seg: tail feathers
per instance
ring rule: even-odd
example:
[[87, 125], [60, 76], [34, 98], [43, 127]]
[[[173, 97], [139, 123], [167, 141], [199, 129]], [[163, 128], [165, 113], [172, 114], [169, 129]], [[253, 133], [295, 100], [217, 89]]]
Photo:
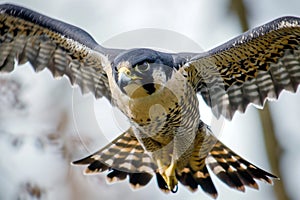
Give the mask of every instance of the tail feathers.
[[208, 194], [214, 198], [217, 198], [218, 194], [216, 189], [213, 183], [209, 173], [206, 166], [204, 166], [202, 172], [200, 172], [194, 173], [194, 176], [193, 176], [200, 186], [204, 192], [208, 193]]
[[87, 157], [77, 161], [74, 161], [73, 164], [78, 165], [84, 165], [89, 164], [88, 169], [87, 167], [86, 173], [95, 173], [103, 171], [108, 167], [121, 171], [133, 173], [140, 173], [147, 172], [151, 173], [157, 168], [154, 164], [152, 160], [144, 150], [139, 142], [133, 134], [130, 128], [129, 130], [121, 135], [106, 146], [98, 151], [92, 154]]
[[137, 188], [139, 188], [148, 184], [152, 178], [152, 174], [146, 173], [130, 173], [129, 176], [129, 181], [132, 186], [136, 189]]
[[210, 152], [206, 160], [208, 165], [216, 176], [222, 181], [230, 187], [234, 188], [240, 191], [245, 191], [245, 186], [252, 187], [250, 188], [259, 189], [258, 185], [255, 180], [255, 179], [267, 182], [267, 183], [272, 184], [272, 180], [269, 178], [277, 178], [276, 176], [269, 173], [255, 166], [239, 156], [219, 141], [215, 145]]
[[167, 184], [163, 178], [160, 173], [157, 172], [156, 174], [157, 184], [158, 186], [163, 192], [168, 193], [170, 192], [170, 189], [169, 189]]
[[177, 174], [177, 178], [181, 183], [182, 184], [187, 187], [192, 191], [196, 191], [198, 188], [198, 186], [199, 184], [202, 189], [202, 190], [214, 198], [217, 198], [218, 194], [216, 189], [213, 183], [209, 173], [206, 166], [204, 165], [201, 170], [195, 171], [193, 171], [191, 167], [184, 168], [182, 172]]
[[210, 151], [208, 156], [204, 158], [197, 157], [195, 153], [191, 159], [190, 164], [186, 166], [183, 170], [177, 172], [176, 176], [179, 181], [182, 184], [187, 187], [192, 191], [196, 191], [200, 185], [201, 189], [215, 199], [216, 197], [217, 199], [218, 193], [210, 176], [207, 166], [209, 166], [214, 174], [222, 181], [227, 185], [232, 188], [236, 189], [240, 191], [245, 191], [245, 186], [252, 187], [250, 188], [258, 189], [258, 185], [255, 180], [260, 180], [272, 184], [271, 178], [277, 178], [277, 177], [259, 168], [245, 160], [239, 156], [219, 141], [218, 140]]
[[[207, 157], [200, 157], [199, 148], [195, 149], [189, 162], [185, 167], [176, 169], [176, 177], [180, 183], [187, 187], [192, 191], [196, 191], [199, 185], [207, 194], [216, 199], [218, 194], [210, 176], [207, 166], [209, 166], [214, 174], [222, 181], [230, 187], [234, 188], [240, 191], [245, 191], [245, 186], [258, 189], [258, 185], [255, 180], [260, 180], [272, 184], [271, 178], [277, 178], [277, 177], [259, 168], [245, 160], [239, 156], [219, 141], [214, 144], [213, 149], [208, 149], [209, 153]], [[158, 170], [156, 165], [150, 157], [145, 151], [137, 139], [132, 133], [132, 129], [131, 128], [102, 149], [87, 157], [72, 163], [76, 165], [88, 165], [85, 171], [88, 174], [108, 171], [107, 178], [109, 182], [113, 182], [125, 180], [128, 177], [130, 183], [133, 188], [138, 188], [147, 185], [155, 172], [157, 183], [162, 192], [163, 191], [169, 194], [170, 190], [164, 179]]]
[[117, 170], [113, 169], [110, 169], [110, 173], [107, 174], [107, 178], [110, 183], [111, 181], [111, 183], [125, 180], [128, 176], [129, 180], [129, 182], [131, 186], [135, 189], [142, 187], [148, 184], [152, 178], [152, 174], [146, 173], [130, 173]]
[[127, 131], [114, 140], [109, 144], [100, 150], [94, 153], [87, 157], [73, 162], [74, 165], [88, 165], [85, 171], [86, 174], [99, 173], [108, 170], [107, 178], [109, 182], [121, 181], [129, 177], [129, 181], [134, 188], [137, 188], [145, 185], [151, 180], [153, 171], [155, 171], [157, 167], [156, 167], [147, 153], [145, 153], [143, 148], [138, 141], [134, 136], [131, 129]]

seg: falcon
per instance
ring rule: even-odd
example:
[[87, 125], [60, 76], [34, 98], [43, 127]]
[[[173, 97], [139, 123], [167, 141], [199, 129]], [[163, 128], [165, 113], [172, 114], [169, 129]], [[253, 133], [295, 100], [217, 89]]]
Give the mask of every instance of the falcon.
[[21, 64], [29, 62], [37, 72], [47, 67], [55, 77], [67, 76], [72, 84], [79, 85], [83, 93], [91, 92], [96, 98], [105, 97], [126, 116], [130, 122], [130, 128], [110, 143], [91, 155], [73, 162], [74, 165], [87, 165], [85, 173], [94, 173], [107, 172], [108, 181], [119, 181], [128, 178], [131, 185], [135, 188], [147, 185], [154, 175], [159, 188], [165, 192], [177, 192], [179, 182], [194, 192], [200, 187], [213, 198], [217, 198], [217, 191], [211, 179], [210, 173], [214, 174], [228, 186], [244, 192], [246, 186], [258, 189], [257, 179], [270, 183], [276, 176], [263, 170], [239, 156], [215, 137], [207, 124], [201, 121], [197, 95], [199, 93], [217, 118], [224, 117], [230, 120], [236, 111], [244, 112], [250, 103], [262, 107], [267, 99], [276, 99], [284, 89], [295, 93], [300, 82], [300, 17], [282, 17], [251, 30], [209, 51], [200, 53], [168, 53], [145, 48], [125, 49], [112, 49], [101, 46], [87, 33], [81, 29], [16, 5], [4, 4], [0, 6], [0, 72], [12, 72], [16, 63]]

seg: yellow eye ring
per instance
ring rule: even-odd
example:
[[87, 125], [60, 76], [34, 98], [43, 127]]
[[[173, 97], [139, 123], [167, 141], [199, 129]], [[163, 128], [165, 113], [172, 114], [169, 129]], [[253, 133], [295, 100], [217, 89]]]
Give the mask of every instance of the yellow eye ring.
[[150, 68], [150, 64], [146, 62], [140, 65], [136, 65], [135, 67], [136, 71], [140, 72], [141, 73], [148, 71]]

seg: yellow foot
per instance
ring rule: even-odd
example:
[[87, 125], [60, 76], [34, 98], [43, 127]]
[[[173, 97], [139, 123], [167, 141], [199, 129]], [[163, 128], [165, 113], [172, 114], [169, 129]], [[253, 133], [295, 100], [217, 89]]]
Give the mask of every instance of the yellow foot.
[[177, 180], [175, 171], [176, 169], [176, 165], [173, 161], [168, 168], [161, 173], [161, 174], [165, 181], [168, 186], [168, 187], [171, 191], [175, 193], [176, 191], [177, 193], [177, 190], [178, 180]]

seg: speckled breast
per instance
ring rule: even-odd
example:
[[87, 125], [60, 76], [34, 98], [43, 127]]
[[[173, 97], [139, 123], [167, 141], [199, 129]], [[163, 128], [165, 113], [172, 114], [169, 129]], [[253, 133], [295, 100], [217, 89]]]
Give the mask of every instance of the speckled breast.
[[174, 136], [181, 137], [189, 134], [194, 135], [198, 127], [200, 116], [198, 106], [198, 100], [193, 88], [188, 85], [185, 79], [180, 76], [179, 77], [175, 75], [176, 81], [171, 80], [159, 91], [144, 98], [134, 99], [130, 99], [128, 105], [129, 109], [127, 115], [133, 122], [135, 128], [139, 130], [140, 137], [150, 137], [154, 140], [163, 145], [167, 144], [174, 140]]

